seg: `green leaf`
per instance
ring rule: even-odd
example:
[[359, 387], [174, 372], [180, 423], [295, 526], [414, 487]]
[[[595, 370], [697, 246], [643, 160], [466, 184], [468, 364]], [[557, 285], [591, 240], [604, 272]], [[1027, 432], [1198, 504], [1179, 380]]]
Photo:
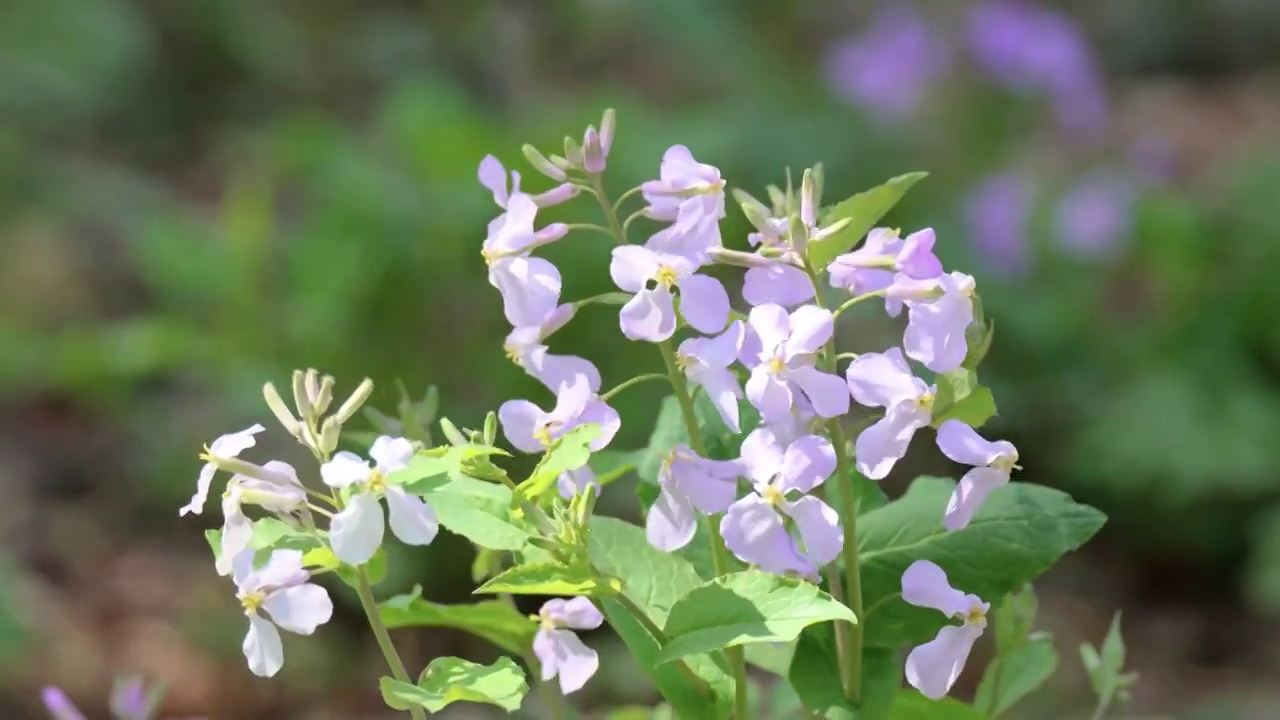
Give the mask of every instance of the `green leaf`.
[[810, 710], [824, 715], [833, 711], [856, 712], [844, 695], [834, 634], [834, 625], [811, 626], [801, 633], [787, 676], [790, 683], [800, 697], [804, 706]]
[[411, 593], [390, 598], [379, 604], [379, 613], [386, 627], [392, 629], [404, 627], [446, 627], [462, 630], [482, 638], [510, 653], [519, 656], [528, 652], [538, 626], [508, 602], [500, 600], [488, 600], [466, 605], [453, 605], [430, 602], [421, 597], [421, 586], [415, 586]]
[[1032, 585], [1028, 583], [1019, 590], [1006, 595], [1000, 604], [995, 614], [995, 633], [998, 653], [1004, 654], [1013, 650], [1025, 643], [1030, 635], [1035, 620], [1038, 604]]
[[933, 418], [933, 427], [938, 427], [945, 421], [951, 419], [957, 419], [976, 429], [981, 427], [989, 420], [997, 414], [997, 410], [992, 392], [988, 387], [978, 386], [963, 398], [956, 401]]
[[902, 573], [915, 560], [928, 559], [943, 567], [954, 588], [993, 600], [1018, 589], [1093, 536], [1106, 520], [1104, 515], [1092, 507], [1079, 504], [1060, 491], [1019, 481], [994, 491], [966, 529], [954, 532], [945, 531], [940, 521], [955, 484], [949, 479], [919, 477], [903, 497], [860, 518], [858, 525], [864, 605], [869, 611], [863, 625], [867, 644], [889, 648], [930, 639], [946, 620], [939, 612], [909, 605], [900, 599]]
[[[670, 610], [679, 598], [704, 582], [692, 565], [677, 554], [662, 553], [648, 544], [643, 529], [617, 519], [598, 516], [590, 520], [589, 547], [591, 562], [600, 572], [625, 578], [621, 592], [661, 628], [666, 621]], [[655, 661], [661, 648], [657, 640], [616, 601], [605, 598], [600, 602], [610, 625], [626, 644], [642, 670], [648, 674], [664, 697], [675, 709], [679, 717], [708, 718], [722, 717], [733, 698], [733, 683], [723, 659], [706, 655], [688, 656], [684, 661], [711, 689], [713, 697], [704, 697], [673, 663], [658, 665]]]
[[720, 577], [689, 592], [672, 607], [664, 628], [669, 640], [657, 659], [660, 664], [692, 654], [703, 653], [750, 643], [792, 641], [806, 626], [833, 620], [857, 621], [853, 612], [811, 583], [755, 570], [748, 570]]
[[656, 488], [658, 475], [666, 455], [674, 445], [690, 442], [679, 404], [674, 395], [668, 395], [663, 399], [645, 454], [636, 469], [642, 481], [651, 484]]
[[744, 650], [746, 661], [768, 672], [785, 677], [791, 664], [796, 647], [797, 641], [785, 643], [760, 643], [748, 645]]
[[600, 437], [602, 431], [599, 425], [594, 423], [577, 426], [553, 442], [535, 468], [531, 476], [518, 486], [516, 492], [516, 502], [521, 499], [536, 502], [554, 486], [561, 473], [577, 469], [587, 464], [591, 453], [589, 445]]
[[[446, 470], [412, 482], [404, 487], [408, 491], [421, 496], [436, 514], [441, 524], [447, 529], [466, 538], [481, 547], [497, 550], [519, 550], [527, 544], [531, 534], [513, 522], [511, 515], [512, 494], [508, 487], [475, 479], [462, 474]], [[421, 469], [436, 459], [419, 455], [414, 461]]]
[[824, 239], [809, 244], [808, 255], [809, 261], [814, 268], [823, 269], [837, 256], [848, 251], [892, 209], [915, 183], [927, 176], [926, 172], [914, 172], [895, 177], [877, 187], [855, 195], [835, 205], [822, 218], [822, 225], [826, 226], [847, 218], [851, 221], [845, 228]]
[[406, 710], [418, 706], [434, 714], [454, 702], [471, 702], [495, 705], [511, 712], [518, 710], [528, 689], [524, 673], [510, 658], [502, 657], [491, 665], [482, 665], [455, 657], [440, 657], [432, 661], [414, 685], [386, 677], [380, 679], [380, 687], [384, 700], [391, 709]]
[[321, 545], [323, 540], [313, 534], [294, 527], [274, 517], [265, 517], [254, 522], [250, 546], [256, 550], [277, 549], [287, 549], [308, 550]]
[[1039, 688], [1051, 677], [1058, 663], [1058, 655], [1051, 638], [1044, 637], [1020, 646], [1008, 653], [996, 658], [988, 667], [979, 685], [974, 701], [976, 707], [987, 709], [988, 713], [994, 716], [1005, 712], [1020, 700]]
[[937, 701], [932, 700], [913, 690], [903, 690], [898, 695], [893, 705], [892, 720], [987, 720], [987, 716], [975, 708], [953, 698], [945, 697]]
[[581, 595], [598, 597], [616, 594], [621, 589], [621, 583], [617, 578], [596, 576], [587, 567], [573, 567], [553, 562], [523, 564], [513, 567], [495, 576], [473, 592], [478, 593], [502, 593], [548, 595]]
[[[388, 569], [388, 563], [385, 549], [380, 547], [371, 559], [363, 565], [364, 570], [371, 586], [375, 586], [385, 579]], [[353, 588], [359, 588], [359, 583], [357, 567], [344, 563], [340, 563], [336, 568], [335, 572], [344, 583]]]

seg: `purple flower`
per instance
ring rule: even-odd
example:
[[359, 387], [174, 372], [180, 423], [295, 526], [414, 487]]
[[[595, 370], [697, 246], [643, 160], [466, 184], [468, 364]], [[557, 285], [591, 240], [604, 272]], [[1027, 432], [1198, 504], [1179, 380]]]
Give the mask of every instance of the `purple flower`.
[[350, 497], [346, 506], [332, 518], [329, 531], [331, 547], [338, 558], [352, 565], [360, 565], [370, 560], [382, 542], [385, 530], [385, 520], [379, 497], [385, 497], [392, 533], [406, 544], [423, 546], [431, 544], [438, 532], [439, 522], [433, 510], [420, 498], [409, 493], [388, 477], [407, 466], [414, 456], [414, 448], [408, 439], [379, 436], [368, 451], [375, 464], [374, 468], [353, 453], [342, 450], [320, 468], [324, 484], [337, 489], [350, 489]]
[[579, 375], [585, 377], [591, 390], [595, 392], [599, 390], [601, 383], [600, 373], [591, 362], [578, 356], [552, 355], [542, 341], [571, 318], [576, 310], [572, 304], [563, 304], [556, 308], [542, 325], [514, 328], [504, 341], [504, 350], [509, 359], [554, 392], [563, 384], [570, 383]]
[[507, 171], [501, 162], [492, 155], [486, 155], [480, 163], [477, 174], [480, 184], [492, 192], [495, 203], [503, 209], [507, 209], [511, 197], [520, 194], [520, 183], [521, 177], [518, 171], [510, 170], [510, 186], [508, 187]]
[[709, 515], [725, 512], [737, 497], [737, 478], [745, 474], [745, 467], [738, 461], [719, 461], [702, 458], [684, 445], [677, 445], [667, 454], [659, 473], [660, 494], [646, 517], [646, 536], [652, 546], [667, 553], [686, 546], [694, 537], [698, 511]]
[[975, 282], [971, 276], [956, 271], [930, 280], [916, 280], [903, 274], [897, 274], [885, 297], [904, 302], [908, 309], [908, 323], [904, 338], [904, 346], [907, 356], [920, 362], [936, 373], [951, 372], [961, 366], [967, 354], [965, 330], [973, 321]]
[[829, 311], [813, 306], [803, 306], [788, 314], [784, 307], [774, 304], [764, 304], [751, 309], [748, 322], [759, 345], [758, 357], [750, 364], [752, 371], [746, 387], [746, 396], [760, 412], [765, 422], [773, 422], [790, 415], [796, 394], [803, 394], [818, 414], [826, 419], [847, 413], [850, 396], [840, 378], [814, 369], [814, 354], [830, 339], [833, 329], [833, 317]]
[[[817, 435], [805, 435], [784, 446], [769, 428], [758, 428], [743, 441], [741, 461], [754, 484], [754, 492], [732, 504], [722, 519], [720, 527], [726, 546], [740, 559], [775, 574], [796, 573], [809, 578], [838, 556], [844, 545], [837, 513], [819, 498], [807, 494], [823, 482], [836, 468], [835, 452], [829, 441]], [[798, 537], [791, 532], [789, 524], [794, 525]]]
[[1084, 259], [1100, 258], [1110, 253], [1129, 230], [1130, 209], [1134, 196], [1134, 188], [1130, 181], [1114, 173], [1099, 172], [1086, 176], [1069, 189], [1057, 205], [1056, 218], [1060, 245], [1071, 254]]
[[616, 411], [599, 398], [592, 389], [586, 377], [579, 375], [570, 383], [561, 385], [558, 389], [556, 407], [550, 412], [545, 412], [527, 400], [514, 400], [504, 403], [499, 409], [499, 419], [504, 433], [511, 445], [524, 452], [543, 453], [555, 440], [579, 425], [594, 423], [601, 426], [602, 434], [590, 444], [591, 451], [598, 451], [607, 446], [620, 426], [620, 419]]
[[893, 348], [883, 353], [866, 353], [854, 360], [845, 371], [853, 399], [864, 406], [885, 408], [886, 416], [861, 432], [855, 442], [856, 469], [868, 478], [878, 480], [887, 476], [896, 462], [904, 456], [915, 431], [930, 424], [936, 389], [913, 375], [899, 348]]
[[963, 217], [971, 243], [991, 269], [1007, 276], [1022, 274], [1029, 264], [1027, 230], [1032, 198], [1031, 186], [1018, 173], [1009, 172], [987, 176], [964, 200]]
[[43, 688], [41, 694], [42, 700], [48, 712], [52, 714], [54, 720], [86, 720], [84, 716], [61, 689], [52, 686]]
[[722, 246], [719, 228], [719, 219], [713, 215], [707, 214], [689, 219], [686, 223], [676, 222], [657, 232], [645, 243], [645, 247], [661, 254], [679, 255], [700, 266], [708, 262], [710, 254], [714, 249]]
[[642, 190], [645, 200], [649, 203], [648, 216], [663, 221], [676, 221], [678, 225], [686, 227], [705, 217], [711, 216], [717, 220], [725, 216], [724, 183], [718, 169], [713, 166], [697, 162], [685, 145], [674, 145], [665, 152], [660, 167], [660, 179], [643, 183]]
[[960, 480], [947, 506], [944, 517], [944, 526], [951, 531], [965, 528], [990, 492], [1008, 483], [1013, 469], [1017, 468], [1018, 453], [1013, 444], [1007, 441], [986, 441], [970, 426], [956, 419], [950, 419], [943, 422], [937, 432], [937, 445], [946, 456], [956, 462], [974, 466]]
[[735, 433], [740, 432], [738, 401], [744, 396], [737, 379], [728, 368], [736, 359], [743, 343], [745, 330], [741, 321], [734, 321], [725, 332], [718, 336], [705, 338], [690, 338], [681, 343], [676, 354], [676, 363], [692, 385], [702, 387], [729, 429]]
[[257, 424], [238, 432], [222, 435], [212, 442], [199, 457], [206, 462], [200, 471], [197, 482], [197, 489], [187, 505], [180, 509], [180, 517], [190, 513], [201, 514], [213, 479], [217, 471], [219, 460], [234, 459], [245, 450], [255, 445], [255, 435], [266, 430], [264, 426]]
[[[237, 586], [237, 595], [249, 620], [250, 626], [242, 647], [250, 669], [256, 676], [269, 677], [277, 673], [283, 665], [283, 648], [277, 627], [300, 635], [311, 635], [319, 625], [329, 621], [333, 608], [332, 602], [324, 588], [309, 582], [310, 576], [303, 568], [302, 553], [296, 550], [274, 550], [264, 567], [254, 569], [254, 550], [246, 549], [233, 562], [233, 578]], [[265, 611], [271, 619], [263, 618], [259, 611]]]
[[751, 305], [775, 304], [785, 307], [793, 307], [812, 300], [814, 296], [814, 287], [807, 274], [799, 268], [781, 263], [749, 268], [744, 275], [743, 298]]
[[222, 507], [224, 522], [220, 538], [220, 549], [215, 564], [218, 574], [224, 576], [230, 574], [234, 558], [251, 543], [254, 523], [243, 513], [242, 505], [257, 505], [273, 513], [282, 514], [295, 511], [306, 505], [306, 492], [292, 466], [280, 461], [268, 461], [262, 468], [275, 481], [254, 478], [239, 474], [233, 475], [223, 494]]
[[719, 281], [704, 275], [696, 274], [697, 264], [684, 256], [659, 253], [645, 247], [626, 245], [614, 249], [610, 273], [616, 285], [623, 290], [636, 294], [623, 307], [620, 313], [620, 324], [623, 334], [629, 339], [659, 342], [669, 339], [675, 331], [676, 321], [673, 290], [679, 290], [681, 301], [681, 313], [692, 327], [704, 333], [719, 332], [728, 321], [729, 301], [727, 293]]
[[587, 487], [594, 487], [598, 497], [601, 486], [592, 469], [587, 464], [577, 469], [564, 472], [557, 479], [557, 487], [561, 497], [568, 499], [586, 490]]
[[141, 679], [136, 677], [114, 682], [109, 701], [110, 712], [121, 720], [148, 720], [151, 710], [149, 706], [146, 689]]
[[519, 256], [500, 258], [489, 266], [489, 281], [502, 295], [504, 316], [514, 327], [540, 326], [558, 310], [561, 287], [561, 277], [557, 268], [547, 260], [541, 258]]
[[847, 39], [833, 47], [829, 53], [826, 65], [828, 82], [842, 98], [885, 119], [898, 119], [910, 115], [917, 107], [930, 86], [946, 68], [948, 53], [943, 43], [910, 4], [895, 3], [881, 7], [870, 27], [864, 33]]
[[569, 694], [583, 687], [598, 669], [599, 663], [598, 653], [583, 644], [572, 630], [588, 630], [598, 628], [603, 622], [603, 615], [585, 596], [568, 599], [553, 599], [546, 602], [540, 610], [539, 619], [540, 627], [533, 640], [533, 650], [541, 665], [541, 677], [544, 682], [558, 677], [562, 693]]
[[925, 696], [935, 700], [945, 696], [961, 673], [974, 643], [982, 634], [987, 624], [986, 615], [990, 605], [974, 595], [966, 594], [951, 587], [943, 570], [936, 564], [927, 560], [916, 560], [902, 575], [902, 598], [909, 604], [938, 610], [951, 619], [962, 620], [962, 625], [947, 625], [939, 631], [934, 640], [916, 647], [909, 654], [906, 661], [906, 674], [908, 682]]
[[[828, 266], [831, 286], [845, 290], [857, 296], [886, 289], [892, 284], [895, 273], [922, 280], [939, 277], [943, 271], [941, 263], [932, 251], [936, 241], [934, 230], [928, 228], [912, 233], [903, 240], [896, 231], [886, 228], [875, 228], [869, 232], [865, 242], [858, 250], [837, 257]], [[886, 309], [892, 317], [901, 311], [901, 301], [886, 298]]]

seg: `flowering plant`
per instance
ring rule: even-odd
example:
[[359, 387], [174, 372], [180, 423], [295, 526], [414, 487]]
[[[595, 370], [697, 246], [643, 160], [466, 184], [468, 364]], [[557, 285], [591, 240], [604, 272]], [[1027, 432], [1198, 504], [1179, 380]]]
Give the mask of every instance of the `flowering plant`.
[[[478, 175], [500, 209], [480, 250], [512, 328], [504, 344], [508, 357], [547, 388], [544, 399], [507, 401], [475, 431], [439, 421], [448, 444], [434, 445], [430, 433], [378, 416], [385, 432], [367, 445], [369, 461], [339, 446], [359, 439], [344, 429], [371, 395], [367, 379], [332, 414], [335, 380], [310, 369], [293, 374], [291, 407], [270, 383], [263, 392], [273, 416], [316, 460], [309, 474], [277, 460], [258, 464], [242, 458], [264, 426], [221, 436], [207, 447], [195, 494], [181, 512], [201, 514], [218, 472], [230, 473], [222, 498], [223, 528], [208, 533], [219, 574], [230, 576], [249, 623], [242, 648], [252, 673], [273, 676], [285, 662], [280, 630], [308, 636], [331, 618], [329, 590], [311, 579], [330, 572], [355, 589], [391, 672], [380, 682], [384, 702], [417, 718], [460, 700], [520, 709], [529, 687], [523, 664], [542, 682], [551, 714], [567, 717], [560, 695], [580, 690], [598, 669], [599, 656], [578, 633], [609, 624], [666, 700], [656, 713], [683, 718], [754, 718], [793, 712], [822, 717], [995, 717], [1042, 684], [1058, 662], [1050, 637], [1032, 630], [1035, 603], [1028, 583], [1098, 532], [1105, 517], [1056, 490], [1011, 480], [1020, 458], [1014, 445], [979, 433], [997, 408], [977, 372], [993, 338], [972, 275], [943, 269], [929, 228], [906, 235], [875, 225], [924, 173], [909, 174], [825, 207], [822, 168], [806, 170], [798, 187], [768, 188], [768, 205], [736, 187], [732, 194], [753, 227], [750, 252], [724, 248], [719, 225], [726, 214], [726, 184], [719, 171], [677, 144], [663, 155], [657, 178], [610, 199], [603, 178], [616, 124], [612, 111], [556, 156], [525, 145], [524, 157], [556, 185], [536, 195], [522, 191], [520, 175], [487, 156]], [[413, 594], [376, 601], [372, 588], [385, 572], [386, 527], [406, 544], [429, 545], [443, 527], [477, 545], [478, 594], [498, 596], [473, 605], [441, 606]], [[578, 312], [591, 306], [619, 306], [619, 332], [629, 342], [652, 345], [665, 370], [604, 387], [600, 373], [587, 358], [553, 353], [546, 342]], [[560, 272], [536, 250], [585, 232], [614, 243], [609, 273], [620, 292], [562, 303]], [[444, 656], [413, 677], [397, 653], [389, 628], [443, 625], [471, 631], [512, 655], [488, 665]], [[620, 392], [649, 381], [670, 386], [647, 447], [627, 452], [610, 447], [623, 420], [609, 403]], [[958, 481], [922, 476], [893, 502], [879, 487], [916, 435], [927, 435], [947, 457], [969, 468]], [[838, 351], [836, 321], [859, 305], [906, 317], [901, 346]], [[638, 475], [644, 527], [593, 513], [600, 492], [631, 469]], [[1131, 683], [1117, 636], [1085, 659], [1105, 707]], [[972, 706], [948, 697], [976, 642], [994, 622], [997, 649]], [[536, 224], [539, 210], [583, 196], [593, 197], [603, 212], [603, 224]], [[741, 307], [711, 271], [716, 265], [745, 268]], [[513, 452], [539, 456], [527, 478], [511, 477], [499, 432]], [[767, 672], [782, 676], [784, 689], [767, 709], [752, 687]], [[532, 618], [517, 611], [512, 595], [552, 596]], [[641, 218], [661, 225], [643, 244], [630, 242]], [[638, 199], [644, 206], [621, 219], [623, 204]], [[250, 505], [266, 512], [254, 521], [244, 511]]]

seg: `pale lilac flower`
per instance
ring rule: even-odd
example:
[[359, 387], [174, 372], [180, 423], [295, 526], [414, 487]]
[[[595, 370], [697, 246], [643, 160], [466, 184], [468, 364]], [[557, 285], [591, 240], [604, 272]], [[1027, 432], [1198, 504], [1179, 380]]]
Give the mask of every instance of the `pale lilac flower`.
[[961, 366], [967, 354], [966, 328], [973, 322], [975, 283], [973, 277], [963, 273], [953, 272], [928, 280], [916, 280], [900, 273], [888, 289], [886, 297], [904, 302], [908, 309], [908, 324], [904, 336], [904, 346], [907, 356], [922, 363], [929, 369], [937, 373], [951, 372]]
[[109, 700], [110, 713], [119, 720], [150, 720], [152, 709], [149, 705], [147, 689], [140, 678], [134, 677], [126, 679], [118, 679], [113, 685]]
[[845, 372], [853, 399], [865, 406], [886, 408], [885, 416], [861, 432], [854, 443], [857, 470], [870, 479], [879, 480], [888, 475], [895, 463], [905, 455], [911, 439], [917, 430], [930, 425], [936, 388], [915, 377], [899, 349], [893, 348], [883, 353], [864, 353], [851, 363]]
[[646, 517], [646, 536], [652, 546], [667, 553], [688, 545], [695, 533], [698, 512], [710, 515], [725, 512], [737, 497], [737, 479], [746, 473], [744, 466], [739, 461], [720, 461], [702, 458], [684, 445], [677, 445], [670, 450], [660, 469], [658, 480], [661, 492]]
[[[311, 635], [319, 625], [329, 622], [334, 608], [325, 588], [309, 582], [310, 576], [303, 568], [301, 551], [277, 549], [262, 568], [254, 569], [254, 551], [246, 550], [236, 557], [233, 567], [233, 579], [237, 586], [237, 596], [249, 620], [249, 629], [242, 646], [250, 671], [261, 677], [272, 677], [283, 665], [283, 647], [277, 627], [301, 635]], [[259, 611], [265, 611], [270, 619], [262, 616]]]
[[542, 606], [539, 615], [540, 626], [533, 641], [533, 650], [541, 665], [541, 679], [545, 682], [557, 677], [563, 695], [578, 691], [597, 671], [599, 664], [598, 653], [584, 645], [573, 630], [589, 630], [597, 628], [603, 623], [603, 616], [587, 597], [578, 597], [570, 599], [551, 599]]
[[562, 473], [557, 479], [557, 488], [562, 498], [569, 499], [578, 494], [583, 492], [589, 487], [593, 487], [598, 497], [601, 486], [595, 475], [594, 471], [587, 464], [582, 467]]
[[972, 245], [990, 269], [1007, 276], [1019, 275], [1027, 269], [1029, 262], [1027, 230], [1033, 197], [1031, 186], [1024, 177], [1013, 171], [988, 176], [967, 195], [963, 207], [963, 219]]
[[775, 304], [785, 307], [793, 307], [812, 300], [815, 292], [813, 284], [807, 274], [799, 268], [782, 262], [770, 265], [749, 268], [744, 275], [743, 298], [751, 305]]
[[740, 432], [738, 401], [744, 396], [737, 379], [729, 367], [736, 360], [744, 339], [745, 330], [742, 321], [734, 321], [725, 332], [718, 336], [705, 338], [691, 338], [682, 342], [676, 351], [676, 364], [688, 379], [691, 385], [702, 387], [729, 429], [734, 433]]
[[904, 601], [915, 606], [939, 610], [950, 619], [960, 620], [963, 624], [945, 626], [937, 634], [934, 640], [916, 647], [910, 652], [906, 660], [906, 676], [909, 684], [927, 697], [937, 700], [945, 696], [961, 673], [974, 643], [982, 634], [987, 624], [986, 615], [990, 606], [976, 596], [952, 588], [944, 571], [936, 564], [927, 560], [916, 560], [902, 575], [902, 596]]
[[322, 480], [332, 488], [349, 488], [351, 492], [346, 507], [333, 517], [329, 530], [330, 542], [335, 555], [348, 564], [361, 565], [373, 557], [382, 542], [385, 530], [385, 519], [379, 497], [386, 498], [392, 532], [402, 541], [411, 545], [429, 545], [438, 533], [439, 523], [434, 511], [420, 498], [410, 494], [389, 478], [392, 474], [408, 466], [414, 454], [413, 446], [407, 439], [380, 436], [374, 442], [368, 453], [375, 463], [373, 467], [353, 453], [342, 450], [320, 468]]
[[713, 166], [697, 162], [685, 145], [674, 145], [665, 152], [660, 167], [660, 179], [642, 183], [642, 193], [649, 204], [648, 215], [656, 220], [673, 221], [686, 227], [696, 221], [708, 216], [718, 219], [725, 217], [724, 183], [718, 169]]
[[911, 114], [947, 66], [948, 54], [944, 43], [910, 4], [894, 3], [885, 6], [877, 13], [871, 27], [861, 34], [847, 39], [833, 47], [827, 56], [826, 69], [828, 82], [843, 99], [885, 119], [899, 119]]
[[[887, 289], [892, 284], [895, 274], [902, 274], [910, 278], [923, 280], [937, 277], [943, 273], [942, 265], [933, 251], [936, 240], [934, 231], [928, 227], [902, 238], [896, 230], [885, 228], [875, 228], [869, 232], [865, 241], [858, 250], [837, 257], [828, 266], [831, 286], [845, 290], [856, 296]], [[892, 317], [901, 312], [901, 301], [886, 298], [886, 309]]]
[[254, 478], [239, 474], [232, 477], [223, 495], [222, 508], [224, 523], [220, 538], [220, 550], [215, 563], [218, 574], [224, 576], [230, 574], [234, 558], [251, 543], [254, 523], [242, 512], [243, 505], [256, 505], [274, 513], [283, 514], [292, 512], [306, 506], [306, 493], [292, 465], [279, 461], [270, 461], [263, 466], [270, 480]]
[[502, 297], [504, 315], [513, 327], [539, 326], [558, 309], [561, 289], [561, 277], [557, 268], [547, 260], [541, 258], [519, 256], [502, 258], [489, 265], [489, 283], [498, 289]]
[[730, 309], [728, 295], [722, 284], [714, 278], [696, 273], [697, 264], [684, 256], [659, 253], [644, 247], [628, 245], [614, 248], [609, 272], [616, 285], [623, 290], [636, 294], [620, 310], [620, 324], [623, 334], [629, 339], [659, 342], [670, 338], [674, 333], [677, 322], [674, 304], [675, 290], [679, 290], [681, 314], [692, 327], [704, 333], [718, 332], [726, 326]]
[[480, 163], [477, 174], [481, 185], [492, 192], [496, 204], [503, 209], [507, 209], [511, 197], [520, 194], [520, 183], [521, 177], [518, 171], [510, 170], [510, 185], [508, 185], [507, 171], [501, 162], [492, 155], [486, 155]]
[[697, 214], [691, 210], [682, 212], [683, 216], [687, 216], [687, 222], [677, 221], [652, 235], [645, 244], [646, 248], [662, 254], [679, 255], [699, 266], [706, 264], [713, 250], [722, 247], [719, 225], [719, 218], [711, 214]]
[[[837, 513], [820, 499], [807, 494], [827, 479], [836, 468], [835, 451], [827, 439], [814, 435], [805, 435], [788, 444], [781, 443], [769, 428], [757, 428], [743, 440], [741, 461], [753, 483], [754, 492], [733, 503], [722, 518], [720, 528], [727, 548], [743, 561], [775, 574], [796, 573], [806, 577], [814, 577], [820, 568], [836, 558], [844, 545]], [[788, 521], [795, 526], [795, 535], [789, 530]]]
[[941, 451], [949, 458], [956, 462], [974, 466], [960, 480], [947, 506], [944, 516], [944, 526], [949, 530], [958, 530], [967, 526], [974, 514], [992, 491], [1007, 484], [1013, 469], [1017, 468], [1018, 453], [1013, 444], [1007, 441], [987, 441], [968, 425], [956, 419], [948, 419], [941, 424], [937, 432], [937, 444]]
[[575, 427], [592, 423], [600, 425], [602, 434], [590, 444], [591, 451], [599, 451], [608, 445], [620, 426], [620, 419], [616, 411], [599, 398], [585, 376], [579, 375], [569, 382], [558, 387], [556, 404], [552, 411], [546, 412], [527, 400], [513, 400], [505, 402], [499, 409], [498, 415], [505, 436], [514, 447], [524, 452], [533, 453], [544, 453], [556, 440]]
[[575, 305], [562, 303], [540, 326], [517, 327], [510, 332], [504, 342], [504, 351], [509, 359], [554, 392], [563, 384], [572, 382], [574, 377], [581, 375], [586, 378], [592, 391], [598, 391], [601, 384], [600, 373], [590, 361], [577, 356], [551, 354], [543, 342], [547, 337], [566, 323], [575, 313]]
[[217, 471], [219, 460], [236, 458], [241, 452], [255, 445], [255, 435], [265, 430], [264, 426], [257, 424], [238, 432], [223, 435], [214, 440], [199, 457], [207, 462], [201, 469], [197, 483], [197, 489], [188, 504], [180, 509], [180, 517], [190, 513], [201, 514], [213, 479]]
[[[482, 256], [491, 266], [503, 258], [525, 256], [534, 248], [551, 243], [564, 237], [569, 230], [565, 223], [553, 223], [540, 230], [534, 228], [538, 206], [534, 198], [522, 193], [511, 195], [507, 202], [507, 210], [489, 223], [486, 238], [482, 244]], [[547, 194], [558, 192], [554, 189]]]
[[829, 311], [813, 306], [803, 306], [788, 314], [784, 307], [774, 304], [758, 305], [750, 312], [748, 322], [759, 344], [759, 354], [751, 364], [751, 375], [746, 386], [746, 395], [768, 423], [790, 415], [797, 394], [804, 395], [818, 415], [828, 419], [848, 412], [850, 394], [838, 377], [817, 370], [814, 366], [814, 354], [831, 338], [834, 319]]
[[1085, 177], [1071, 187], [1059, 201], [1056, 212], [1056, 221], [1060, 246], [1071, 254], [1084, 259], [1093, 259], [1105, 256], [1113, 251], [1129, 230], [1131, 205], [1135, 194], [1133, 184], [1127, 179], [1115, 173], [1099, 172]]
[[749, 233], [747, 237], [749, 244], [753, 247], [760, 246], [765, 248], [784, 249], [790, 249], [785, 241], [790, 225], [787, 217], [778, 217], [766, 216], [761, 218], [761, 223], [757, 228], [757, 232]]
[[84, 716], [61, 689], [52, 686], [43, 688], [41, 693], [42, 701], [47, 711], [53, 716], [53, 720], [86, 720]]

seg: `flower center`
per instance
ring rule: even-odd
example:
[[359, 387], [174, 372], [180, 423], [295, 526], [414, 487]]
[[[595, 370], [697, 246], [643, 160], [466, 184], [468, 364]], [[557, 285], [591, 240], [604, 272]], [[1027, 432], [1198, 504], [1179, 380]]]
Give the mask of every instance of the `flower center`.
[[370, 474], [364, 483], [367, 491], [373, 493], [381, 493], [385, 491], [386, 487], [386, 480], [384, 474], [379, 470], [375, 468]]
[[1017, 453], [1006, 453], [998, 456], [991, 464], [992, 467], [1006, 473], [1010, 473], [1015, 469], [1022, 469], [1017, 464], [1018, 457]]
[[677, 274], [675, 270], [667, 266], [660, 266], [655, 273], [654, 280], [666, 288], [669, 289], [676, 284]]
[[517, 346], [510, 344], [505, 344], [503, 348], [505, 356], [508, 360], [518, 365], [520, 364], [520, 354]]
[[544, 447], [550, 447], [553, 441], [552, 437], [553, 427], [554, 423], [546, 423], [537, 427], [532, 436]]
[[964, 617], [964, 622], [969, 625], [980, 625], [985, 626], [986, 622], [986, 616], [987, 610], [981, 603], [974, 603]]
[[696, 358], [684, 353], [677, 353], [675, 357], [675, 363], [678, 369], [682, 371], [686, 371], [697, 362]]
[[767, 367], [770, 372], [775, 375], [780, 374], [786, 369], [786, 363], [784, 359], [780, 357], [774, 357], [767, 361]]
[[237, 594], [246, 615], [251, 615], [256, 614], [265, 601], [265, 594], [260, 591], [248, 591]]
[[785, 498], [784, 492], [771, 483], [765, 487], [761, 493], [762, 497], [772, 506], [776, 506], [783, 502]]
[[932, 412], [936, 398], [935, 393], [927, 391], [917, 398], [916, 402], [919, 408], [928, 412]]
[[208, 463], [213, 462], [214, 457], [211, 449], [209, 445], [205, 445], [202, 452], [198, 454], [198, 459], [203, 462]]

